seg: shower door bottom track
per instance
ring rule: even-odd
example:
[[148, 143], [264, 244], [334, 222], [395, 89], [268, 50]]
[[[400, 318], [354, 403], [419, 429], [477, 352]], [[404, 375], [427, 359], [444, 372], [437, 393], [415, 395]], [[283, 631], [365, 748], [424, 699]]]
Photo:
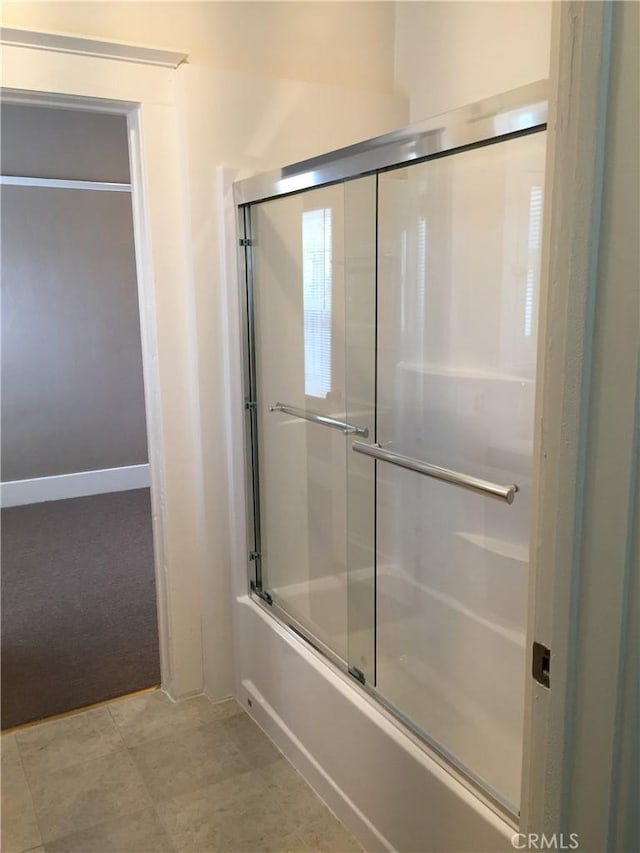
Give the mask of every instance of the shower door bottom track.
[[325, 664], [330, 666], [338, 673], [355, 689], [360, 688], [377, 710], [393, 723], [431, 758], [515, 830], [519, 829], [519, 812], [515, 807], [487, 785], [390, 702], [372, 685], [351, 672], [347, 662], [311, 633], [272, 599], [272, 603], [267, 602], [264, 597], [251, 590], [250, 595], [252, 601], [256, 604], [281, 626], [314, 652]]

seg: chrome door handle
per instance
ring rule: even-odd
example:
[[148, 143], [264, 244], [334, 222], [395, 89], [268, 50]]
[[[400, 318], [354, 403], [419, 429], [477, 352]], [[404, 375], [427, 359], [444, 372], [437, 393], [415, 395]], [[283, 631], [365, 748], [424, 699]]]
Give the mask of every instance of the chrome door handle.
[[295, 417], [332, 428], [340, 430], [346, 434], [353, 434], [368, 437], [369, 432], [367, 428], [361, 428], [349, 423], [340, 421], [324, 415], [277, 402], [273, 405], [269, 407], [269, 411], [273, 412], [277, 411], [289, 414]]
[[363, 454], [378, 460], [392, 464], [423, 475], [430, 477], [512, 504], [516, 493], [519, 489], [517, 485], [513, 484], [505, 486], [448, 469], [437, 466], [383, 449], [377, 445], [371, 445], [358, 441], [354, 441], [351, 446], [354, 452]]

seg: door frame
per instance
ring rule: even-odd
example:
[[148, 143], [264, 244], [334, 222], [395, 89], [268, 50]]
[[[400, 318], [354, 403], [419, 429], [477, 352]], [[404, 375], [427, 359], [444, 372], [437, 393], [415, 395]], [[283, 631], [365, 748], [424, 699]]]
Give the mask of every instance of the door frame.
[[[600, 406], [594, 381], [597, 375], [597, 301], [602, 299], [600, 252], [613, 21], [617, 3], [565, 0], [553, 4], [549, 133], [542, 262], [536, 435], [534, 452], [537, 474], [532, 528], [527, 671], [531, 673], [533, 640], [550, 648], [549, 688], [527, 677], [521, 833], [543, 833], [570, 844], [570, 833], [588, 828], [590, 837], [579, 837], [580, 849], [610, 849], [611, 784], [616, 772], [616, 732], [621, 672], [621, 645], [624, 641], [626, 568], [618, 574], [618, 563], [587, 572], [591, 555], [589, 502], [589, 481], [594, 475], [592, 406]], [[596, 501], [600, 512], [608, 512], [622, 499], [632, 522], [633, 469], [611, 486], [604, 478]], [[610, 340], [619, 357], [637, 363], [637, 342]], [[621, 438], [608, 423], [599, 438], [601, 447]], [[631, 416], [621, 431], [631, 448], [636, 427]], [[607, 625], [598, 624], [593, 615], [601, 608], [606, 612]], [[625, 304], [624, 286], [608, 299]], [[636, 396], [633, 388], [622, 386], [618, 394]], [[523, 850], [528, 844], [522, 837], [516, 841]], [[589, 696], [588, 709], [580, 701]]]
[[167, 51], [112, 44], [91, 39], [2, 28], [2, 101], [9, 103], [119, 114], [127, 118], [133, 216], [150, 473], [157, 605], [162, 688], [173, 700], [204, 692], [202, 632], [203, 608], [201, 581], [204, 572], [202, 462], [195, 343], [195, 330], [186, 191], [183, 179], [181, 127], [176, 95], [176, 70], [186, 55]]

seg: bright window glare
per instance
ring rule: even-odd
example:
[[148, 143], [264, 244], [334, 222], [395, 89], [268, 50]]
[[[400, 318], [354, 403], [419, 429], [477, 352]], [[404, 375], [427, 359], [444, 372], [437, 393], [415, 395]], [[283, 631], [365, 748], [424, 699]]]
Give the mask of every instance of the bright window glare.
[[527, 275], [525, 297], [525, 324], [524, 333], [526, 337], [532, 336], [535, 298], [535, 287], [539, 272], [539, 253], [541, 238], [542, 200], [542, 186], [533, 186], [530, 191], [529, 210], [528, 255]]
[[305, 395], [325, 399], [331, 390], [331, 342], [332, 274], [331, 208], [303, 211], [302, 226], [303, 295], [304, 323], [304, 347]]

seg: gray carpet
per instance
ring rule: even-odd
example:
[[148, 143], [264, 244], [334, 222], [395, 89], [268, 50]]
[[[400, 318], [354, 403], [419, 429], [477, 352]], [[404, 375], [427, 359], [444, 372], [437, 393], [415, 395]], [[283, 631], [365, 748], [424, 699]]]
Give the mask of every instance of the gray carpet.
[[149, 489], [144, 489], [2, 509], [2, 529], [1, 720], [3, 729], [84, 706], [160, 683], [160, 675], [150, 500]]

